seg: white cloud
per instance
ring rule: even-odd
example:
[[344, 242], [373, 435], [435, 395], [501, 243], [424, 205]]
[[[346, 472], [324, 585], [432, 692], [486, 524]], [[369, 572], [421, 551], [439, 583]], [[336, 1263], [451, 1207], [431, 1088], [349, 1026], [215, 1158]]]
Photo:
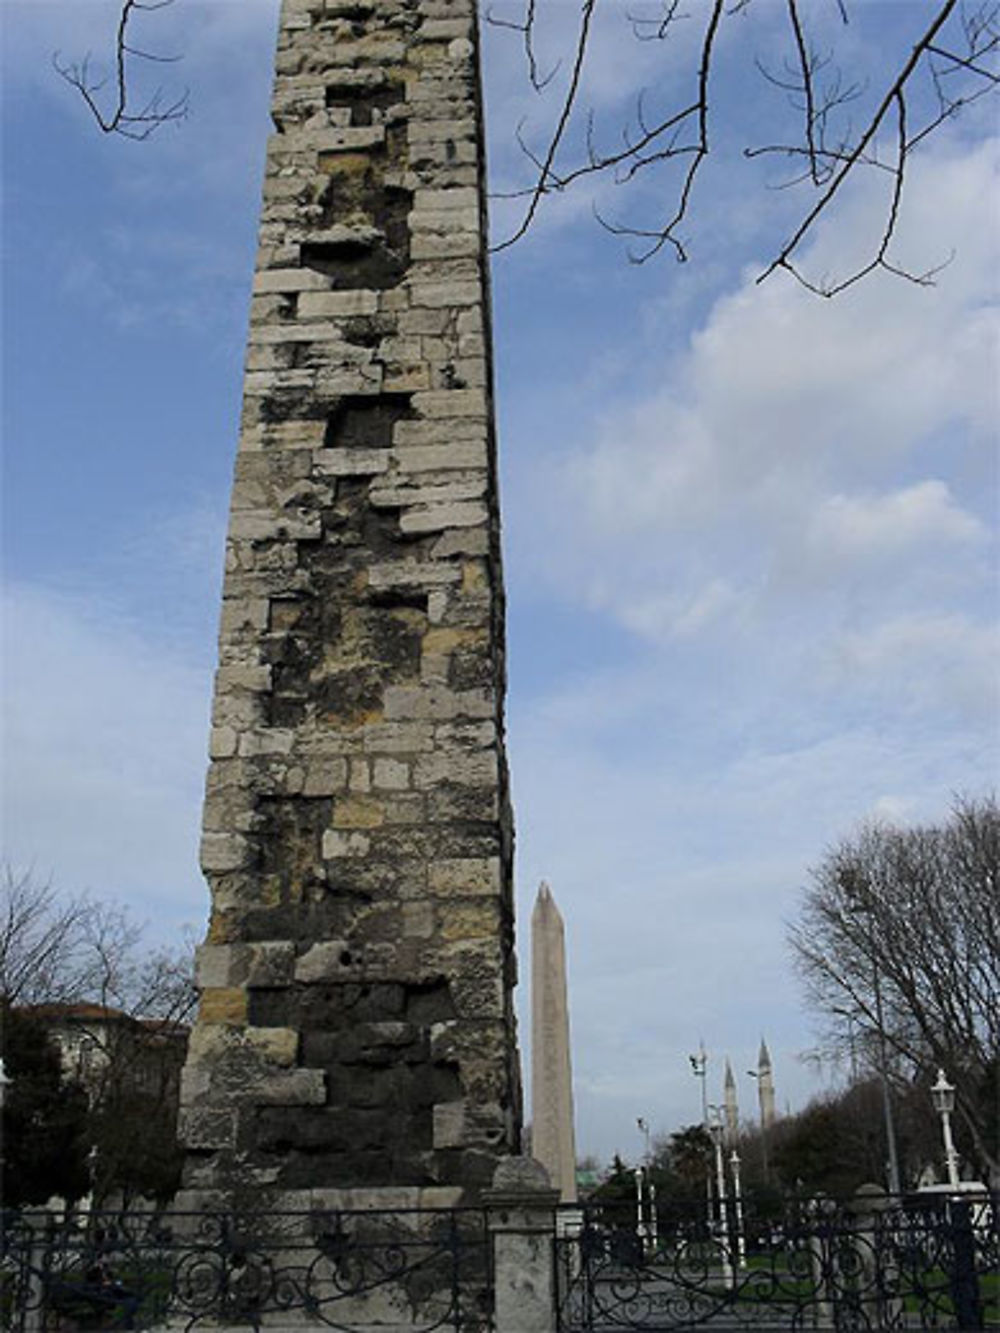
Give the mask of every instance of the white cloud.
[[995, 733], [1000, 710], [1000, 687], [995, 666], [1000, 659], [1000, 632], [995, 625], [982, 625], [965, 616], [929, 613], [898, 616], [864, 631], [844, 633], [837, 646], [842, 683], [859, 692], [876, 692], [895, 710], [919, 712], [936, 709], [940, 715], [964, 714], [972, 721], [979, 719]]
[[928, 480], [881, 496], [834, 494], [824, 501], [814, 516], [808, 540], [822, 549], [828, 558], [880, 562], [928, 543], [938, 546], [980, 546], [989, 539], [985, 523], [957, 505], [947, 485], [939, 480]]
[[871, 818], [874, 822], [901, 825], [907, 824], [912, 804], [907, 798], [891, 794], [885, 794], [877, 799], [872, 805]]
[[[637, 384], [630, 401], [622, 395], [573, 458], [542, 458], [537, 465], [534, 540], [543, 545], [550, 590], [610, 615], [631, 632], [663, 645], [728, 629], [752, 660], [787, 629], [786, 617], [798, 614], [798, 642], [792, 652], [815, 686], [846, 628], [862, 636], [900, 616], [961, 614], [972, 626], [989, 620], [993, 573], [987, 479], [994, 468], [997, 403], [993, 365], [996, 330], [997, 271], [995, 242], [983, 240], [974, 226], [994, 177], [997, 145], [943, 150], [911, 184], [911, 224], [933, 240], [941, 230], [935, 172], [948, 183], [955, 204], [952, 227], [971, 238], [936, 290], [919, 289], [893, 278], [878, 278], [828, 303], [779, 278], [758, 289], [748, 276], [737, 290], [720, 298], [658, 387]], [[927, 636], [912, 644], [914, 651], [935, 655], [939, 648]], [[568, 490], [570, 502], [554, 513], [547, 498]], [[944, 675], [933, 670], [929, 677], [944, 690]], [[866, 670], [875, 671], [878, 655], [869, 652]], [[967, 698], [985, 697], [969, 685]]]
[[676, 637], [681, 638], [696, 634], [709, 625], [717, 623], [724, 617], [730, 618], [739, 614], [738, 595], [727, 581], [718, 578], [712, 580], [692, 597], [686, 600], [663, 595], [644, 598], [640, 596], [627, 602], [621, 609], [621, 619], [628, 628], [653, 639]]

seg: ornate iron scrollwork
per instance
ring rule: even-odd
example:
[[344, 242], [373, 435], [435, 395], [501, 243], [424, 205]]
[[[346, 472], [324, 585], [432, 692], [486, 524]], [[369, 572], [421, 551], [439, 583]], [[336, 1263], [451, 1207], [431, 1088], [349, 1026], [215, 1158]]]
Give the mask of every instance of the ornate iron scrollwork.
[[395, 1322], [422, 1333], [484, 1333], [489, 1324], [487, 1233], [481, 1210], [265, 1213], [129, 1214], [54, 1217], [45, 1213], [10, 1213], [4, 1216], [0, 1294], [5, 1326], [17, 1332], [47, 1333], [70, 1325], [82, 1329], [146, 1329], [164, 1325], [191, 1330], [216, 1324], [257, 1330], [286, 1316], [306, 1316], [311, 1323], [353, 1333]]

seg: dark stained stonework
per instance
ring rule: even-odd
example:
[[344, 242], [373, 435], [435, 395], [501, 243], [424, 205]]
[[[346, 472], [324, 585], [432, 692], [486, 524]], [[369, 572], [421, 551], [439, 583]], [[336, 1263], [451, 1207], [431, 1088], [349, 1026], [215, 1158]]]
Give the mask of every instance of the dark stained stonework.
[[360, 1189], [449, 1203], [488, 1186], [498, 1159], [519, 1149], [520, 1096], [513, 1014], [512, 831], [503, 740], [503, 622], [474, 0], [284, 0], [274, 100], [229, 539], [201, 859], [213, 896], [208, 937], [198, 956], [201, 1006], [183, 1082], [188, 1192], [255, 1188], [286, 1200]]

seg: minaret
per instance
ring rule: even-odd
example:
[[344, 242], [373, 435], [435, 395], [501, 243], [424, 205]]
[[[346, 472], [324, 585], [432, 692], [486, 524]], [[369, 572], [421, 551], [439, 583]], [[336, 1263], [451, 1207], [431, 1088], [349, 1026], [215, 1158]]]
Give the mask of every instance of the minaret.
[[734, 1147], [737, 1143], [739, 1131], [739, 1119], [736, 1083], [728, 1056], [725, 1063], [724, 1092], [724, 1110], [727, 1147]]
[[532, 1155], [547, 1168], [553, 1187], [558, 1188], [562, 1202], [576, 1202], [574, 1122], [564, 934], [564, 924], [547, 884], [541, 882], [532, 916]]
[[775, 1119], [775, 1096], [771, 1058], [765, 1042], [762, 1036], [758, 1059], [758, 1079], [757, 1077], [761, 1129], [766, 1132], [773, 1124]]
[[201, 856], [212, 899], [210, 926], [198, 959], [200, 1006], [181, 1086], [187, 1190], [268, 1192], [268, 1207], [337, 1206], [345, 1200], [446, 1205], [475, 1199], [501, 1158], [520, 1150], [520, 1096], [513, 1007], [512, 831], [504, 741], [504, 615], [492, 394], [483, 148], [475, 0], [283, 0], [239, 441], [231, 506]]

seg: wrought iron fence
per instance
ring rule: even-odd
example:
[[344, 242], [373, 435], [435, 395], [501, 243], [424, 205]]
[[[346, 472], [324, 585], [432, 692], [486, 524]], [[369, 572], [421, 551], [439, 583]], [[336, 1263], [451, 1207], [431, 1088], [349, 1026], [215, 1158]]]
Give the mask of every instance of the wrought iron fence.
[[74, 1333], [78, 1330], [151, 1329], [178, 1331], [200, 1328], [251, 1329], [279, 1326], [327, 1327], [349, 1333], [378, 1329], [380, 1333], [482, 1333], [489, 1328], [490, 1279], [485, 1217], [478, 1209], [240, 1214], [88, 1214], [78, 1218], [40, 1213], [5, 1213], [0, 1281], [3, 1326], [15, 1333]]
[[[482, 1209], [255, 1213], [88, 1214], [77, 1218], [37, 1213], [5, 1213], [0, 1271], [0, 1316], [12, 1333], [75, 1333], [79, 1330], [149, 1330], [330, 1328], [347, 1333], [487, 1333], [493, 1328], [494, 1260], [507, 1288], [532, 1280], [548, 1290], [546, 1251], [522, 1247], [506, 1226], [493, 1237], [509, 1247], [491, 1257], [488, 1215]], [[661, 1208], [655, 1220], [599, 1203], [563, 1212], [553, 1233], [555, 1290], [551, 1327], [559, 1333], [607, 1333], [624, 1328], [656, 1333], [682, 1329], [829, 1330], [1000, 1329], [1000, 1253], [997, 1196], [888, 1199], [877, 1191], [846, 1203], [798, 1199], [762, 1214], [726, 1205], [721, 1215]], [[544, 1267], [531, 1275], [512, 1272], [530, 1251]], [[539, 1229], [525, 1211], [534, 1241]], [[508, 1323], [500, 1333], [524, 1333]]]
[[557, 1244], [558, 1333], [602, 1333], [606, 1330], [641, 1329], [649, 1333], [678, 1329], [831, 1330], [1000, 1329], [1000, 1256], [997, 1197], [909, 1197], [895, 1200], [874, 1191], [845, 1203], [800, 1199], [757, 1217], [730, 1202], [721, 1214], [663, 1212], [656, 1220], [637, 1221], [634, 1210], [590, 1204], [565, 1217]]

